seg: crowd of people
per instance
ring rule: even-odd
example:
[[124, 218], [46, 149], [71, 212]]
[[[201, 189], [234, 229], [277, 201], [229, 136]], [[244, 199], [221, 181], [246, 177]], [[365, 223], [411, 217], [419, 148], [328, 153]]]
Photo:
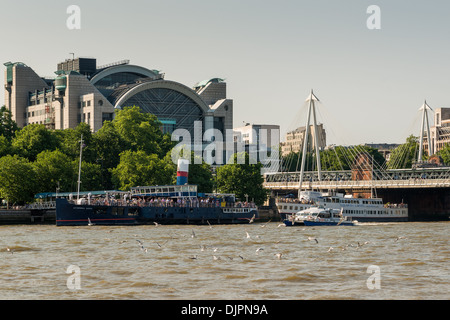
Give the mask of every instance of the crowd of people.
[[219, 198], [208, 198], [186, 197], [169, 198], [161, 197], [137, 197], [129, 198], [125, 197], [122, 199], [117, 199], [112, 197], [100, 198], [82, 198], [77, 204], [103, 205], [110, 206], [129, 206], [152, 207], [189, 207], [193, 208], [198, 207], [240, 207], [244, 208], [249, 207], [253, 208], [256, 207], [254, 203], [245, 201], [231, 202], [226, 202]]

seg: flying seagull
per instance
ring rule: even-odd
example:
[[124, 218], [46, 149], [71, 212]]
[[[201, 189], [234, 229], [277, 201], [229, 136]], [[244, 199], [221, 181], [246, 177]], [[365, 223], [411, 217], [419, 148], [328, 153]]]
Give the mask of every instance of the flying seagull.
[[306, 240], [310, 241], [316, 241], [317, 244], [318, 242], [318, 240], [317, 239], [312, 237], [308, 237], [309, 238]]

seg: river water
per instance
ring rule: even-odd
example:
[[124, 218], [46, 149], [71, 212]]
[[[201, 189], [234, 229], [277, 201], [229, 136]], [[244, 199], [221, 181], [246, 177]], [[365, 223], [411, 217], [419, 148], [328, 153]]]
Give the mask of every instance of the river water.
[[351, 299], [366, 300], [405, 299], [446, 300], [450, 298], [450, 222], [367, 223], [352, 227], [285, 227], [276, 222], [239, 225], [205, 226], [115, 226], [58, 227], [51, 225], [32, 225], [0, 226], [0, 299], [102, 299], [227, 300], [231, 299], [258, 300]]

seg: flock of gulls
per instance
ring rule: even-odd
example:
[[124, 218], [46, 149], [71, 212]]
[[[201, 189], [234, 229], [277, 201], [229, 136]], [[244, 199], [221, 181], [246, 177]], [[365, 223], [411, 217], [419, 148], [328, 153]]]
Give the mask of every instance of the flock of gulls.
[[[190, 238], [198, 240], [194, 247], [198, 247], [201, 252], [211, 251], [213, 260], [222, 260], [222, 258], [232, 260], [236, 258], [241, 260], [245, 260], [243, 252], [234, 257], [223, 253], [223, 255], [219, 257], [220, 251], [219, 246], [213, 246], [202, 244], [200, 239], [198, 238], [193, 228], [191, 229]], [[260, 255], [265, 250], [264, 245], [280, 244], [281, 240], [279, 240], [273, 243], [262, 240], [260, 235], [250, 235], [246, 229], [245, 232], [245, 236], [242, 234], [242, 240], [247, 239], [247, 244], [254, 245], [254, 256]], [[185, 234], [171, 234], [169, 238], [164, 241], [157, 241], [153, 240], [153, 245], [145, 246], [143, 241], [139, 239], [135, 239], [139, 249], [143, 252], [146, 253], [152, 252], [152, 250], [164, 249], [169, 241], [171, 241], [180, 237], [189, 237]], [[335, 248], [330, 245], [326, 251], [330, 252], [339, 250], [344, 251], [351, 247], [358, 249], [370, 243], [369, 241], [351, 243]], [[277, 252], [273, 253], [274, 260], [275, 259], [281, 260], [283, 256], [285, 256], [287, 250], [279, 250], [278, 246], [276, 246]], [[303, 235], [303, 240], [311, 243], [317, 245], [319, 244], [319, 238], [310, 236]], [[306, 228], [293, 227], [291, 228], [299, 231], [314, 230], [316, 228], [304, 227]], [[262, 228], [266, 228], [272, 220], [270, 220], [264, 223], [254, 224]], [[196, 260], [200, 258], [199, 254], [193, 254], [187, 257], [191, 260]], [[273, 224], [273, 222], [270, 226], [277, 227], [275, 228], [285, 227], [284, 223]], [[399, 236], [392, 240], [396, 242], [408, 238], [401, 236]], [[15, 252], [14, 248], [7, 247], [5, 251], [11, 254]], [[155, 227], [159, 227], [162, 225], [154, 221]], [[121, 240], [119, 244], [127, 243], [127, 240]], [[322, 250], [324, 246], [318, 246], [316, 250]], [[253, 224], [254, 220], [253, 218], [249, 220], [249, 224]], [[249, 248], [246, 252], [248, 258], [250, 254]], [[213, 229], [213, 226], [208, 222], [209, 228]], [[89, 221], [89, 226], [95, 225]], [[299, 239], [292, 234], [289, 236]], [[252, 232], [257, 233], [254, 228]], [[273, 249], [275, 249], [272, 246], [269, 251]], [[112, 229], [107, 232], [115, 231]], [[135, 238], [139, 235], [135, 234]]]
[[[211, 253], [210, 257], [214, 260], [231, 260], [236, 259], [241, 260], [250, 259], [263, 253], [265, 249], [264, 245], [270, 247], [269, 251], [279, 250], [272, 255], [275, 259], [280, 260], [286, 256], [288, 250], [280, 250], [278, 246], [274, 249], [273, 244], [277, 245], [281, 243], [281, 240], [272, 243], [262, 240], [262, 235], [257, 234], [256, 229], [251, 230], [256, 235], [252, 235], [246, 230], [242, 230], [246, 233], [242, 235], [242, 240], [248, 239], [246, 254], [241, 251], [238, 255], [231, 256], [222, 250], [221, 246], [213, 245], [208, 245], [202, 244], [194, 229], [191, 229], [190, 234], [172, 234], [169, 239], [165, 239], [163, 242], [152, 240], [152, 244], [145, 246], [143, 240], [135, 239], [139, 249], [145, 253], [160, 249], [167, 248], [166, 244], [170, 241], [181, 238], [190, 238], [198, 240], [197, 242], [189, 242], [198, 248], [199, 252], [184, 257], [191, 260], [204, 259], [207, 255], [199, 253], [201, 252]], [[323, 246], [318, 246], [316, 250], [326, 250], [326, 252], [339, 251], [344, 251], [353, 248], [357, 250], [371, 242], [369, 241], [359, 242], [351, 243], [337, 247], [327, 246], [323, 249]], [[301, 236], [300, 240], [312, 243], [312, 246], [319, 245], [319, 240], [317, 237], [307, 236], [308, 232], [316, 229], [311, 227], [300, 228], [294, 227], [299, 231], [306, 231], [306, 235]], [[272, 223], [270, 228], [275, 228], [286, 227], [283, 223], [276, 224]], [[262, 228], [266, 228], [272, 220], [263, 223], [255, 224]], [[392, 240], [396, 242], [408, 238], [399, 236]], [[253, 245], [254, 255], [248, 248]], [[162, 225], [155, 222], [155, 228]], [[208, 222], [209, 229], [214, 227]], [[253, 219], [249, 219], [249, 224], [253, 223]], [[321, 244], [324, 242], [321, 239]]]

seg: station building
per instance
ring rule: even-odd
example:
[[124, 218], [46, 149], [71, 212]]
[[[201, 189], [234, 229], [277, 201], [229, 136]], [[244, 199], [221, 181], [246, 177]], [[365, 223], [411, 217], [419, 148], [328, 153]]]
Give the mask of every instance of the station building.
[[189, 130], [193, 136], [194, 121], [201, 121], [203, 131], [212, 128], [222, 131], [233, 128], [233, 100], [226, 97], [226, 82], [220, 78], [214, 78], [199, 82], [191, 88], [178, 82], [164, 79], [165, 74], [158, 71], [131, 64], [126, 60], [98, 67], [95, 58], [75, 58], [57, 64], [56, 78], [40, 77], [32, 68], [21, 62], [5, 62], [5, 106], [11, 111], [13, 119], [21, 127], [35, 123], [43, 124], [50, 129], [63, 129], [76, 127], [79, 123], [84, 122], [90, 125], [92, 131], [100, 130], [105, 120], [112, 120], [116, 109], [135, 105], [140, 107], [142, 111], [154, 114], [162, 124], [161, 130], [166, 134], [180, 128]]

